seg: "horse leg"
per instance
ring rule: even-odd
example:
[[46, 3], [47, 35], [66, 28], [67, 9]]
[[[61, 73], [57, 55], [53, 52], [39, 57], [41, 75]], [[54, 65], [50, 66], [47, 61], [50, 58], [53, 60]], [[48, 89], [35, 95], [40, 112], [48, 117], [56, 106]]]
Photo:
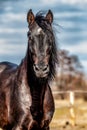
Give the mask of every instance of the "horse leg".
[[49, 86], [47, 86], [45, 92], [43, 104], [43, 117], [41, 122], [41, 126], [42, 130], [49, 130], [49, 125], [52, 119], [54, 113], [55, 107], [54, 106], [54, 102], [51, 90]]
[[13, 113], [14, 114], [13, 117], [15, 119], [12, 124], [13, 124], [12, 130], [23, 130], [23, 124], [27, 116], [27, 112], [26, 114], [22, 109], [17, 109], [19, 110]]
[[45, 127], [40, 130], [50, 130], [49, 126]]
[[39, 127], [38, 122], [32, 119], [33, 120], [29, 123], [28, 128], [28, 130], [34, 130], [38, 129], [39, 130]]
[[14, 130], [22, 130], [22, 127], [18, 125], [16, 126], [15, 126], [11, 129]]

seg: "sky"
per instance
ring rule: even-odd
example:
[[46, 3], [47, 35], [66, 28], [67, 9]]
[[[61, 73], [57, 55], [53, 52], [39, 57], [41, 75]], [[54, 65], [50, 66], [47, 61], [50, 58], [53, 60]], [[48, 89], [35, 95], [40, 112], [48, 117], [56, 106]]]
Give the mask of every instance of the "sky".
[[[48, 11], [46, 10], [51, 9], [53, 11], [54, 17], [54, 21], [53, 25], [57, 38], [58, 44], [58, 48], [67, 50], [72, 54], [73, 54], [77, 55], [84, 68], [84, 71], [87, 75], [87, 0], [35, 0], [24, 0], [26, 1], [18, 0], [0, 0], [0, 62], [3, 61], [8, 61], [13, 62], [18, 64], [20, 63], [22, 58], [25, 56], [27, 45], [27, 37], [28, 25], [26, 19], [27, 11], [31, 8], [35, 15], [39, 10], [43, 10]], [[57, 27], [56, 25], [57, 23]]]

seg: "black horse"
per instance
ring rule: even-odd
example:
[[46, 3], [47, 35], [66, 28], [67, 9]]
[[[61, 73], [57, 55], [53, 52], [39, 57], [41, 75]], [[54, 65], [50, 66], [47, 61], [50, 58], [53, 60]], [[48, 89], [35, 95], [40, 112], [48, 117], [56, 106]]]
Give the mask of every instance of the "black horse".
[[50, 9], [46, 15], [47, 16], [42, 15], [41, 13], [37, 13], [36, 17], [30, 9], [28, 13], [27, 16], [27, 21], [29, 25], [28, 39], [28, 43], [27, 52], [24, 59], [22, 61], [20, 65], [18, 66], [12, 63], [6, 62], [1, 62], [0, 65], [0, 127], [5, 130], [49, 130], [49, 124], [53, 116], [54, 111], [55, 107], [54, 106], [54, 102], [51, 90], [49, 86], [49, 82], [55, 75], [55, 67], [58, 60], [57, 59], [57, 51], [55, 41], [55, 39], [52, 27], [53, 17], [51, 10]]

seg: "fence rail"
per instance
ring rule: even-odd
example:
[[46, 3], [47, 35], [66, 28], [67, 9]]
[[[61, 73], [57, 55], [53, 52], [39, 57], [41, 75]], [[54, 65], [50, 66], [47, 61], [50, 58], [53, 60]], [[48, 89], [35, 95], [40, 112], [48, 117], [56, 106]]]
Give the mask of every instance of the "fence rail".
[[72, 92], [75, 93], [87, 93], [87, 91], [80, 90], [76, 90], [74, 91], [71, 90], [67, 91], [53, 91], [53, 94], [57, 94], [68, 93]]
[[[65, 104], [67, 109], [68, 108], [69, 119], [68, 120], [69, 124], [72, 124], [70, 125], [75, 126], [76, 122], [78, 124], [80, 124], [78, 120], [79, 119], [80, 120], [84, 118], [84, 120], [86, 120], [87, 122], [87, 117], [83, 116], [86, 115], [87, 114], [87, 111], [86, 112], [87, 107], [87, 103], [85, 102], [76, 102], [76, 98], [77, 99], [75, 95], [78, 94], [83, 94], [81, 93], [86, 94], [87, 92], [87, 91], [81, 90], [77, 90], [71, 91], [73, 90], [70, 90], [66, 91], [53, 91], [53, 95], [56, 96], [54, 95], [63, 94], [61, 95], [66, 94], [68, 95], [68, 100], [65, 99], [67, 98], [64, 98], [65, 100], [65, 102], [63, 102], [64, 100], [62, 101], [61, 99], [61, 102], [55, 98], [56, 100], [55, 101], [55, 105], [56, 109], [60, 109], [60, 107], [62, 112], [63, 108], [62, 110], [63, 106], [65, 109]], [[85, 114], [82, 116], [79, 114], [81, 111], [86, 114]], [[61, 106], [61, 107], [58, 106], [62, 105]], [[61, 118], [63, 121], [62, 117]], [[79, 104], [79, 108], [78, 106]]]

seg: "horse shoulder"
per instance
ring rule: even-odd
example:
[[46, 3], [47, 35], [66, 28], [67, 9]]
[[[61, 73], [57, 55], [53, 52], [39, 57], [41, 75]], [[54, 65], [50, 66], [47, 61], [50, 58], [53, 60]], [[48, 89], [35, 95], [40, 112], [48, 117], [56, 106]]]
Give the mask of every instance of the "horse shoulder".
[[26, 79], [23, 79], [21, 84], [20, 87], [20, 93], [19, 91], [20, 95], [20, 99], [21, 105], [24, 111], [28, 110], [30, 108], [32, 99], [31, 100], [31, 96], [30, 89], [25, 80]]
[[32, 119], [32, 117], [30, 112], [31, 100], [32, 102], [31, 97], [30, 90], [25, 77], [25, 73], [21, 73], [23, 72], [23, 69], [20, 68], [22, 72], [18, 72], [20, 71], [18, 68], [15, 79], [14, 78], [14, 82], [11, 90], [11, 96], [10, 100], [11, 100], [10, 104], [11, 108], [10, 107], [11, 111], [10, 109], [11, 115], [11, 122], [15, 123], [16, 121], [16, 120], [20, 123], [16, 124], [19, 126], [14, 126], [14, 128], [15, 130], [20, 128], [17, 127], [25, 126], [23, 127], [27, 127], [27, 122], [30, 122]]

